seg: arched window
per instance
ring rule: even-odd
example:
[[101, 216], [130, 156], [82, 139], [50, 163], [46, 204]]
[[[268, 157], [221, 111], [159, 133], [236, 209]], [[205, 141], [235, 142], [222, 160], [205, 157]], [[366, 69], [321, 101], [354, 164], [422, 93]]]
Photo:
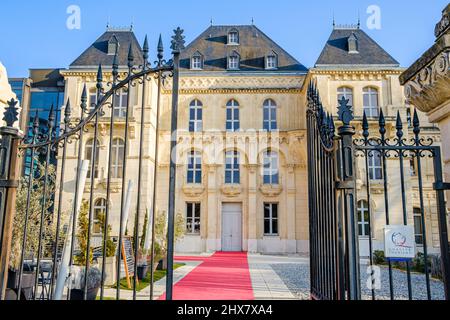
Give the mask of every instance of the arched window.
[[94, 212], [94, 216], [93, 233], [96, 234], [101, 234], [102, 227], [101, 223], [105, 223], [104, 222], [106, 211], [106, 200], [102, 198], [95, 201], [93, 210]]
[[367, 201], [363, 200], [362, 200], [358, 202], [358, 228], [359, 236], [364, 237], [369, 237], [370, 235], [370, 223], [369, 225], [370, 217], [369, 206]]
[[238, 45], [239, 43], [239, 33], [237, 29], [232, 29], [228, 34], [228, 44], [231, 45]]
[[363, 89], [363, 109], [365, 112], [367, 117], [378, 117], [379, 115], [379, 105], [378, 90], [374, 88], [368, 87]]
[[270, 70], [271, 69], [277, 69], [278, 67], [278, 55], [273, 51], [266, 56], [266, 69]]
[[240, 156], [238, 151], [229, 151], [225, 153], [225, 183], [228, 184], [240, 184]]
[[420, 208], [415, 207], [413, 210], [414, 225], [415, 235], [415, 241], [417, 245], [424, 245], [424, 227], [422, 217], [422, 213]]
[[342, 98], [349, 100], [348, 104], [349, 106], [353, 106], [353, 91], [351, 88], [347, 87], [340, 87], [337, 92], [338, 100], [338, 104], [339, 106], [339, 101], [343, 99]]
[[263, 184], [278, 185], [279, 183], [279, 157], [277, 152], [272, 151], [268, 151], [264, 153], [263, 168]]
[[227, 103], [226, 114], [226, 130], [229, 131], [239, 131], [240, 129], [240, 116], [239, 103], [235, 100], [231, 100]]
[[125, 147], [124, 142], [123, 140], [119, 138], [114, 138], [112, 144], [112, 165], [111, 172], [112, 178], [119, 179], [123, 178], [123, 166], [125, 155]]
[[116, 95], [114, 99], [114, 104], [113, 108], [114, 116], [120, 118], [125, 118], [128, 104], [128, 91], [125, 89], [123, 89], [116, 93]]
[[233, 51], [228, 58], [228, 69], [233, 70], [238, 70], [240, 67], [240, 55], [235, 51]]
[[271, 99], [267, 99], [264, 103], [263, 108], [263, 129], [267, 131], [274, 131], [278, 129], [277, 120], [277, 106], [275, 102]]
[[189, 116], [189, 131], [192, 132], [199, 132], [203, 130], [203, 106], [202, 102], [196, 99], [192, 101], [190, 105]]
[[193, 150], [189, 152], [188, 156], [187, 177], [187, 183], [190, 184], [201, 184], [202, 182], [202, 154], [199, 152]]
[[[86, 142], [85, 149], [85, 155], [84, 159], [90, 162], [89, 169], [88, 168], [87, 178], [89, 179], [91, 178], [92, 158], [94, 146], [94, 139], [90, 139]], [[97, 139], [96, 154], [96, 155], [94, 167], [94, 178], [97, 179], [98, 177], [99, 169], [98, 171], [99, 157], [100, 149], [99, 142]]]

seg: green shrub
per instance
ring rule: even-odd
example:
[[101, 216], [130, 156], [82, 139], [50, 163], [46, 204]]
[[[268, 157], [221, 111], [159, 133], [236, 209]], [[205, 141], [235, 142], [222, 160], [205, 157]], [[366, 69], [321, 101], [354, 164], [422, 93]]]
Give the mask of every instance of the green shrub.
[[377, 250], [375, 252], [374, 250], [373, 257], [374, 263], [378, 265], [382, 265], [386, 263], [386, 260], [384, 252], [385, 251]]
[[[422, 273], [425, 273], [425, 257], [423, 253], [418, 253], [416, 257], [413, 259], [412, 263], [412, 267], [414, 271]], [[427, 260], [428, 272], [430, 272], [431, 268], [431, 260], [429, 256]]]

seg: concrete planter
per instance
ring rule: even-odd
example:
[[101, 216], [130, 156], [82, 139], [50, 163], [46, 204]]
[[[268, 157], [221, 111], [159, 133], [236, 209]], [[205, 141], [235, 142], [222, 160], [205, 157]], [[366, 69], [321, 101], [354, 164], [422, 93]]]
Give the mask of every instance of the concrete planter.
[[[116, 282], [117, 266], [116, 261], [116, 257], [107, 257], [105, 263], [105, 285], [108, 286], [113, 286]], [[102, 256], [101, 258], [98, 258], [99, 265], [102, 266], [103, 260]]]

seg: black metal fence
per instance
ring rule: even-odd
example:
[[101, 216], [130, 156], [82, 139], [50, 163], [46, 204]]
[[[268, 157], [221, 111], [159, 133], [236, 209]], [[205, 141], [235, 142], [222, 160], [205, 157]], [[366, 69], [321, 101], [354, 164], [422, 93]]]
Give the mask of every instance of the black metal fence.
[[[381, 109], [378, 119], [368, 119], [365, 113], [361, 121], [355, 121], [352, 108], [344, 97], [339, 101], [338, 120], [341, 124], [336, 131], [333, 117], [325, 112], [315, 85], [311, 83], [308, 90], [308, 109], [307, 113], [308, 133], [311, 276], [311, 290], [313, 298], [322, 300], [399, 299], [435, 299], [444, 298], [432, 290], [432, 269], [439, 269], [445, 298], [450, 299], [450, 263], [444, 190], [449, 186], [443, 182], [441, 152], [432, 139], [422, 137], [418, 115], [415, 111], [411, 124], [412, 138], [406, 138], [400, 113], [396, 117], [394, 126], [389, 126]], [[412, 281], [412, 259], [386, 259], [379, 242], [374, 246], [375, 232], [380, 238], [380, 220], [375, 231], [373, 203], [375, 194], [382, 206], [384, 217], [383, 226], [398, 225], [410, 226], [414, 223], [416, 242], [419, 248], [417, 262], [423, 269], [421, 275], [414, 274], [416, 281]], [[407, 179], [407, 161], [414, 163], [415, 187], [419, 200], [416, 212], [411, 212], [412, 207], [407, 198], [411, 199], [412, 195], [407, 193], [414, 183]], [[432, 173], [428, 175], [429, 191], [435, 192], [436, 196], [426, 207], [424, 197], [425, 181], [423, 166], [424, 160], [430, 160], [433, 167]], [[439, 244], [433, 244], [427, 231], [432, 228], [430, 219], [426, 219], [426, 210], [430, 216], [437, 215]], [[431, 247], [440, 252], [432, 256], [428, 252]], [[367, 267], [367, 282], [363, 276], [361, 269]], [[394, 173], [398, 181], [390, 181], [390, 175]], [[361, 129], [361, 134], [357, 137], [355, 126]]]
[[[55, 122], [55, 111], [52, 106], [45, 130], [40, 124], [38, 114], [34, 117], [30, 130], [23, 139], [13, 127], [18, 115], [17, 102], [11, 101], [5, 113], [7, 127], [1, 129], [1, 174], [0, 178], [1, 216], [1, 242], [0, 287], [1, 301], [8, 294], [18, 299], [53, 300], [94, 298], [91, 283], [97, 281], [102, 301], [105, 297], [106, 257], [112, 240], [108, 232], [111, 219], [111, 203], [113, 176], [113, 140], [118, 134], [116, 114], [113, 110], [122, 89], [127, 92], [126, 109], [123, 116], [124, 128], [120, 133], [124, 135], [123, 162], [116, 177], [120, 177], [120, 226], [115, 250], [116, 260], [115, 298], [119, 300], [121, 296], [121, 269], [124, 262], [123, 247], [126, 227], [123, 222], [126, 198], [126, 184], [129, 173], [128, 158], [130, 143], [132, 96], [142, 95], [137, 108], [140, 112], [138, 127], [140, 146], [138, 156], [136, 204], [133, 230], [130, 236], [133, 255], [129, 266], [135, 270], [128, 270], [133, 276], [132, 287], [133, 299], [137, 299], [138, 285], [138, 263], [140, 256], [141, 229], [143, 225], [141, 213], [144, 209], [141, 195], [143, 186], [142, 175], [144, 165], [144, 142], [145, 127], [151, 116], [146, 109], [151, 82], [157, 85], [157, 116], [155, 137], [157, 141], [162, 82], [169, 76], [173, 80], [172, 100], [172, 128], [175, 133], [178, 101], [178, 70], [180, 50], [184, 48], [183, 30], [177, 28], [172, 38], [173, 59], [165, 61], [161, 37], [157, 49], [157, 61], [153, 64], [149, 62], [149, 45], [146, 37], [143, 47], [143, 65], [136, 65], [131, 45], [128, 56], [128, 70], [120, 69], [116, 50], [110, 75], [99, 66], [96, 81], [95, 101], [93, 102], [85, 84], [81, 97], [80, 114], [74, 114], [70, 100], [66, 102], [62, 125]], [[101, 246], [95, 250], [104, 263], [93, 267], [93, 226], [100, 223], [94, 220], [96, 184], [99, 180], [98, 173], [100, 125], [103, 129], [109, 123], [109, 131], [105, 135], [109, 138], [106, 177], [106, 200], [104, 204], [104, 215], [99, 227], [102, 231]], [[168, 209], [168, 255], [167, 300], [172, 298], [173, 273], [174, 206]], [[151, 225], [152, 234], [150, 258], [150, 294], [148, 299], [153, 299], [153, 286], [155, 255], [155, 199], [156, 186], [153, 186]], [[174, 204], [175, 158], [171, 156], [171, 179], [169, 203]], [[72, 169], [76, 169], [74, 192], [69, 199], [65, 191]], [[76, 263], [79, 267], [79, 292], [71, 290]], [[22, 161], [29, 164], [19, 185], [19, 170]], [[68, 202], [72, 204], [68, 219], [64, 217], [63, 204]], [[89, 153], [85, 151], [87, 136], [93, 140]], [[58, 166], [51, 165], [51, 157], [58, 155]], [[76, 163], [76, 167], [68, 167], [69, 158]], [[111, 82], [103, 81], [106, 74]], [[84, 205], [86, 215], [81, 217]], [[174, 138], [172, 151], [177, 144]], [[89, 190], [87, 198], [85, 190]], [[14, 261], [9, 261], [10, 255]]]

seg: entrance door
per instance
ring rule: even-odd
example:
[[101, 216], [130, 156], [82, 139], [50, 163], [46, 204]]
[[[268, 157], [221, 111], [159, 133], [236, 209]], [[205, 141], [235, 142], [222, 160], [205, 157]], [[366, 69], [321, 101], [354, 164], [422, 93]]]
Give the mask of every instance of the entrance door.
[[222, 213], [222, 251], [229, 252], [242, 252], [242, 204], [223, 204]]

